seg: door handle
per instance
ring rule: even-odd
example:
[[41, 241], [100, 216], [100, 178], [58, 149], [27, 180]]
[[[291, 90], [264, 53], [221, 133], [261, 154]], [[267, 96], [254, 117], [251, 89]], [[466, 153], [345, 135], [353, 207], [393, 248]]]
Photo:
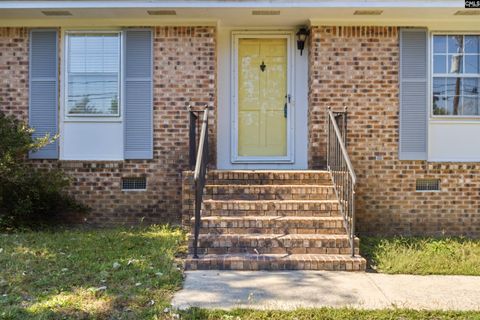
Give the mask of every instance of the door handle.
[[288, 104], [291, 103], [291, 96], [292, 95], [289, 94], [285, 95], [286, 103], [285, 101], [284, 110], [284, 117], [287, 118], [288, 114]]

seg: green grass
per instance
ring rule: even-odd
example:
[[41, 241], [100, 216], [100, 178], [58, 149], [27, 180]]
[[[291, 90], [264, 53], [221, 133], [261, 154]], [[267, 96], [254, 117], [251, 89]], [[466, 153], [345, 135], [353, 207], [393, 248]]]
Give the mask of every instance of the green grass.
[[185, 234], [179, 230], [167, 227], [152, 226], [148, 228], [103, 230], [64, 230], [53, 232], [22, 232], [10, 234], [0, 234], [0, 319], [153, 319], [169, 305], [173, 292], [179, 288], [183, 280], [182, 273], [174, 257], [185, 249]]
[[190, 320], [201, 320], [199, 319], [214, 320], [218, 319], [227, 320], [265, 320], [269, 319], [290, 320], [387, 320], [441, 320], [454, 319], [475, 320], [480, 319], [480, 313], [476, 312], [460, 312], [438, 311], [418, 311], [401, 309], [385, 310], [359, 310], [343, 308], [339, 309], [329, 308], [322, 308], [320, 309], [300, 309], [292, 311], [265, 311], [245, 310], [241, 309], [230, 311], [226, 311], [198, 309], [191, 309], [181, 313], [181, 319]]
[[361, 237], [361, 254], [368, 259], [369, 263], [373, 269], [383, 273], [394, 274], [410, 274], [427, 275], [431, 274], [444, 275], [480, 275], [480, 240], [461, 238], [421, 238], [409, 237], [387, 238], [375, 238]]
[[[259, 319], [271, 319], [312, 320], [317, 319], [346, 320], [387, 319], [391, 320], [420, 319], [480, 319], [480, 312], [417, 311], [400, 309], [386, 310], [358, 310], [343, 308], [302, 309], [291, 311], [232, 310], [228, 311], [197, 309], [182, 311], [171, 310], [165, 313], [165, 308], [169, 308], [172, 294], [181, 287], [183, 279], [178, 257], [184, 254], [186, 249], [186, 235], [178, 229], [163, 226], [154, 226], [146, 228], [83, 230], [67, 230], [0, 234], [0, 319], [222, 319], [226, 320]], [[377, 270], [388, 273], [439, 274], [463, 274], [480, 275], [480, 240], [451, 239], [401, 238], [390, 239], [362, 238], [362, 251], [375, 266]]]

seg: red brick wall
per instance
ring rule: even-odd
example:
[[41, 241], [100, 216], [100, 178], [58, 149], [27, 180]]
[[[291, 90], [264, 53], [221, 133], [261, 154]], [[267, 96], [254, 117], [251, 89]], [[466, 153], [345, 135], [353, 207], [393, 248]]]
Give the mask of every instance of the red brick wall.
[[0, 109], [8, 114], [15, 115], [23, 119], [27, 119], [28, 91], [28, 49], [29, 45], [28, 40], [28, 30], [24, 28], [0, 28]]
[[[181, 172], [188, 167], [188, 113], [187, 106], [191, 104], [201, 106], [208, 104], [212, 109], [215, 104], [216, 86], [216, 27], [156, 27], [154, 34], [154, 159], [142, 161], [93, 162], [67, 161], [34, 161], [41, 166], [58, 166], [64, 169], [74, 180], [71, 192], [76, 198], [90, 206], [92, 211], [87, 221], [98, 224], [136, 223], [143, 221], [148, 223], [179, 222], [181, 209]], [[26, 120], [28, 113], [28, 29], [20, 28], [0, 28], [0, 95], [4, 100], [0, 105], [2, 110]], [[144, 192], [121, 192], [121, 178], [126, 176], [147, 176], [148, 189]], [[216, 131], [213, 124], [212, 132]], [[216, 145], [212, 140], [211, 145]]]
[[[480, 236], [480, 163], [461, 164], [455, 163], [428, 163], [424, 161], [398, 161], [399, 92], [399, 41], [397, 28], [387, 27], [320, 27], [313, 27], [309, 45], [310, 59], [309, 95], [310, 105], [309, 120], [310, 166], [314, 168], [325, 166], [325, 137], [324, 125], [327, 105], [338, 111], [348, 106], [348, 150], [359, 180], [356, 201], [358, 230], [363, 233], [433, 235], [447, 234]], [[441, 192], [425, 193], [415, 191], [416, 178], [436, 178], [441, 180]]]

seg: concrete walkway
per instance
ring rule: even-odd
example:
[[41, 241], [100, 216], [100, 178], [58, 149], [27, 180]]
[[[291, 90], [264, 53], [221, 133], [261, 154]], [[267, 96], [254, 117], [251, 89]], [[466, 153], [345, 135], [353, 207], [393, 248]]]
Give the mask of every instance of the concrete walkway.
[[272, 271], [268, 272], [224, 271], [191, 271], [186, 273], [184, 288], [176, 294], [173, 300], [173, 306], [181, 309], [193, 306], [224, 309], [237, 308], [278, 309], [286, 310], [301, 307], [348, 307], [368, 309], [379, 309], [396, 307], [416, 309], [473, 310], [480, 311], [480, 277], [458, 276], [432, 276], [390, 275], [370, 273], [359, 273], [320, 271]]

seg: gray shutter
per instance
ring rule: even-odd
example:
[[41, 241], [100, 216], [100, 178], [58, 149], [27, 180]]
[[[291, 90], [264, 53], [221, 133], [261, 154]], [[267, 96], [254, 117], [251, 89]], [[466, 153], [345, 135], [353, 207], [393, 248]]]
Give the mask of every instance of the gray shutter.
[[428, 48], [427, 42], [428, 38], [427, 29], [400, 29], [400, 112], [399, 147], [399, 160], [427, 160], [427, 117], [428, 113], [427, 98], [428, 90], [427, 86], [428, 70], [427, 66]]
[[[29, 83], [29, 125], [35, 129], [33, 137], [43, 137], [48, 133], [52, 137], [58, 133], [58, 52], [57, 47], [58, 35], [56, 30], [39, 29], [30, 31]], [[58, 159], [58, 140], [53, 143], [47, 145], [36, 152], [31, 152], [29, 157], [35, 159]]]
[[153, 121], [152, 117], [153, 111], [153, 89], [152, 76], [153, 72], [152, 53], [152, 31], [149, 29], [133, 29], [125, 31], [125, 104], [125, 111], [124, 115], [125, 119], [125, 144], [124, 149], [125, 159], [153, 159]]

